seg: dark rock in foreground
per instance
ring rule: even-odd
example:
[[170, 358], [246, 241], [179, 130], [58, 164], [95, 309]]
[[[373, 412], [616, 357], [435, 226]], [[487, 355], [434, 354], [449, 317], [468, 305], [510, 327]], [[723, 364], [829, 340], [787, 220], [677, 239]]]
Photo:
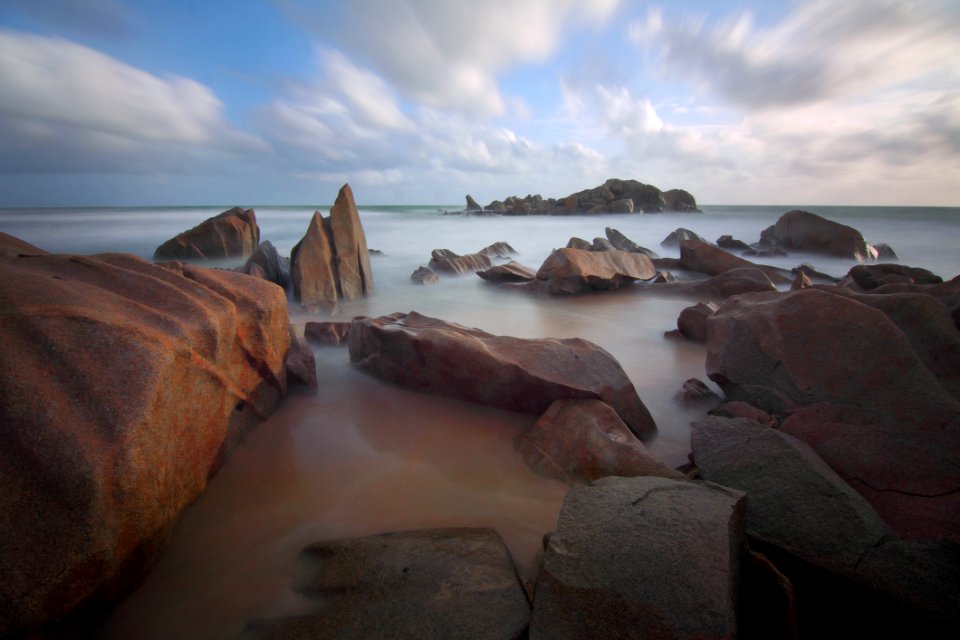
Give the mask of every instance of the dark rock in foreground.
[[610, 405], [638, 437], [648, 437], [657, 431], [654, 422], [619, 363], [599, 346], [581, 339], [525, 339], [495, 335], [411, 312], [378, 318], [357, 318], [352, 321], [349, 340], [350, 357], [357, 369], [410, 388], [510, 410], [540, 415], [557, 399], [599, 399]]
[[715, 303], [708, 301], [698, 303], [682, 310], [677, 319], [677, 328], [682, 335], [689, 340], [700, 343], [706, 343], [707, 339], [707, 318], [715, 312], [718, 308]]
[[581, 640], [597, 638], [668, 638], [675, 639], [734, 638], [737, 632], [736, 609], [745, 504], [742, 493], [724, 488], [653, 477], [601, 479], [592, 486], [577, 486], [569, 490], [560, 513], [556, 533], [549, 538], [537, 582], [529, 640]]
[[452, 637], [467, 640], [521, 640], [527, 628], [530, 607], [506, 546], [495, 530], [462, 528], [393, 532], [360, 538], [319, 542], [305, 549], [304, 554], [313, 567], [310, 576], [300, 587], [300, 591], [318, 602], [317, 612], [301, 616], [250, 623], [242, 637], [248, 640], [289, 640], [310, 638], [320, 640], [444, 640]]
[[544, 262], [536, 274], [537, 280], [544, 282], [549, 293], [554, 294], [573, 294], [596, 290], [616, 289], [639, 280], [648, 280], [656, 276], [656, 270], [648, 257], [638, 253], [629, 253], [615, 249], [601, 252], [565, 248], [555, 250]]
[[260, 231], [256, 221], [255, 212], [251, 209], [245, 210], [239, 207], [234, 207], [163, 243], [157, 248], [154, 255], [154, 259], [214, 259], [250, 255], [258, 245], [260, 238]]

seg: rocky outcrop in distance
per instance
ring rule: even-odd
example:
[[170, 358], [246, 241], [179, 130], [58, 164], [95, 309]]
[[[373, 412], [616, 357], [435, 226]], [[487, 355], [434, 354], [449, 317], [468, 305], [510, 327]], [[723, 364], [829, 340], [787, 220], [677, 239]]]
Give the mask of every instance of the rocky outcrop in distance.
[[211, 218], [163, 243], [155, 251], [153, 259], [194, 260], [226, 258], [250, 255], [258, 245], [260, 240], [260, 231], [254, 210], [235, 207]]
[[55, 623], [69, 624], [72, 612], [108, 606], [134, 588], [161, 552], [181, 511], [197, 499], [222, 463], [225, 453], [254, 425], [268, 416], [286, 389], [285, 363], [290, 345], [286, 297], [280, 287], [246, 275], [173, 262], [157, 265], [126, 253], [85, 256], [54, 255], [0, 233], [0, 447], [1, 512], [0, 525], [0, 637], [21, 636]]

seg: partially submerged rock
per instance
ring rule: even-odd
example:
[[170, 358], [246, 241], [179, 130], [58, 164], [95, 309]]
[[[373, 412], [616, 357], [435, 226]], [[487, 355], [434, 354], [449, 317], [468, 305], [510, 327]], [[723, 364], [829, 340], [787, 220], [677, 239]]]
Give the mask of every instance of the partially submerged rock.
[[792, 281], [776, 269], [759, 265], [729, 253], [724, 250], [706, 243], [689, 240], [680, 241], [680, 264], [686, 269], [714, 276], [735, 269], [758, 269], [764, 272], [774, 284], [787, 284]]
[[491, 258], [502, 259], [506, 259], [519, 254], [509, 243], [498, 241], [480, 250], [478, 253], [484, 254]]
[[490, 282], [502, 283], [505, 282], [509, 283], [530, 282], [536, 280], [536, 272], [529, 268], [515, 261], [512, 260], [505, 264], [494, 266], [488, 269], [476, 272], [479, 277]]
[[743, 493], [724, 488], [654, 477], [605, 478], [590, 486], [575, 486], [568, 492], [559, 516], [557, 530], [548, 540], [537, 582], [529, 635], [530, 640], [581, 640], [585, 638], [669, 638], [673, 639], [734, 638], [737, 632], [736, 607], [745, 502]]
[[290, 347], [285, 364], [288, 382], [291, 387], [298, 386], [304, 388], [309, 391], [316, 392], [318, 388], [316, 370], [316, 362], [314, 354], [306, 338], [297, 334], [292, 324], [290, 330]]
[[677, 328], [682, 335], [689, 340], [700, 343], [706, 343], [707, 337], [707, 318], [717, 310], [717, 304], [711, 301], [697, 303], [697, 304], [682, 310], [677, 319]]
[[260, 238], [260, 231], [256, 221], [255, 212], [251, 209], [245, 210], [239, 207], [235, 207], [208, 219], [195, 227], [176, 236], [160, 245], [155, 251], [154, 259], [186, 259], [190, 260], [224, 258], [250, 255], [258, 245]]
[[290, 264], [289, 258], [281, 256], [270, 241], [262, 241], [249, 257], [243, 267], [242, 272], [276, 284], [286, 290], [291, 287]]
[[719, 247], [728, 250], [745, 251], [751, 249], [750, 245], [740, 240], [734, 238], [730, 235], [722, 235], [716, 240], [715, 244]]
[[127, 254], [88, 256], [49, 255], [20, 241], [11, 246], [0, 237], [0, 447], [0, 476], [4, 489], [0, 498], [0, 636], [19, 636], [66, 617], [78, 608], [104, 606], [128, 593], [159, 555], [181, 511], [202, 493], [210, 476], [220, 467], [226, 451], [251, 427], [268, 416], [286, 389], [284, 364], [289, 347], [287, 304], [283, 291], [275, 285], [242, 274], [173, 263], [160, 266]]
[[850, 269], [849, 276], [863, 291], [869, 291], [887, 284], [939, 284], [943, 282], [942, 278], [926, 269], [897, 264], [873, 264], [869, 265], [856, 265]]
[[317, 599], [317, 611], [300, 616], [259, 621], [249, 624], [242, 638], [248, 640], [311, 638], [322, 640], [350, 638], [376, 640], [408, 639], [439, 640], [457, 637], [466, 640], [518, 640], [524, 636], [531, 609], [507, 548], [494, 529], [450, 528], [393, 532], [359, 538], [317, 542], [304, 550], [304, 556], [311, 561], [310, 575], [298, 588], [305, 596]]
[[351, 321], [307, 321], [304, 326], [304, 336], [308, 342], [321, 346], [340, 346], [348, 340]]
[[589, 482], [608, 476], [621, 476], [626, 477], [651, 475], [682, 480], [683, 475], [651, 457], [643, 443], [630, 431], [613, 408], [601, 400], [555, 400], [533, 426], [516, 438], [515, 445], [527, 465], [537, 473], [562, 480], [568, 483]]
[[616, 289], [639, 280], [647, 280], [655, 277], [656, 271], [650, 259], [646, 255], [615, 250], [602, 252], [585, 251], [577, 249], [556, 249], [544, 262], [536, 274], [537, 280], [544, 282], [549, 293], [554, 294], [570, 294], [598, 290]]
[[680, 227], [666, 236], [660, 245], [664, 247], [678, 247], [682, 241], [691, 241], [699, 243], [710, 244], [707, 240], [694, 232], [688, 229]]
[[493, 266], [489, 256], [483, 253], [459, 255], [445, 248], [432, 251], [429, 267], [432, 271], [450, 274], [464, 274], [488, 269]]
[[605, 230], [605, 235], [614, 248], [632, 253], [638, 253], [643, 254], [652, 259], [657, 258], [657, 254], [650, 250], [637, 244], [615, 229], [608, 227]]
[[760, 244], [764, 247], [779, 247], [784, 249], [842, 257], [861, 261], [877, 259], [877, 251], [867, 244], [860, 232], [853, 228], [827, 219], [811, 212], [800, 210], [792, 210], [782, 215], [775, 224], [761, 232]]
[[706, 279], [690, 281], [679, 281], [667, 282], [651, 287], [651, 291], [682, 294], [692, 296], [709, 297], [713, 299], [723, 299], [736, 295], [753, 292], [773, 292], [778, 290], [766, 273], [759, 269], [752, 268], [736, 268]]
[[581, 339], [525, 339], [495, 335], [411, 312], [378, 318], [355, 318], [351, 326], [349, 341], [350, 357], [357, 369], [410, 388], [539, 416], [557, 399], [599, 399], [610, 405], [637, 436], [643, 438], [654, 434], [657, 427], [619, 363], [599, 346]]
[[421, 265], [411, 274], [410, 279], [416, 284], [424, 285], [425, 284], [435, 284], [439, 282], [439, 277], [436, 272], [429, 268]]

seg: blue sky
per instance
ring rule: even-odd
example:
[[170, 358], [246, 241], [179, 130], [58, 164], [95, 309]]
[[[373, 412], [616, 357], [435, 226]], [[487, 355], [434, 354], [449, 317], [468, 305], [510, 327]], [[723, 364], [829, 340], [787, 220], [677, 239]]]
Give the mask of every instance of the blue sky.
[[360, 203], [460, 203], [467, 192], [483, 203], [517, 193], [561, 197], [613, 177], [636, 179], [662, 188], [686, 188], [704, 203], [775, 204], [960, 205], [960, 4], [952, 0], [806, 0], [775, 2], [597, 0], [354, 0], [348, 3], [289, 0], [180, 1], [176, 0], [5, 0], [0, 5], [0, 206], [236, 204], [319, 204], [331, 202], [342, 182], [350, 182]]

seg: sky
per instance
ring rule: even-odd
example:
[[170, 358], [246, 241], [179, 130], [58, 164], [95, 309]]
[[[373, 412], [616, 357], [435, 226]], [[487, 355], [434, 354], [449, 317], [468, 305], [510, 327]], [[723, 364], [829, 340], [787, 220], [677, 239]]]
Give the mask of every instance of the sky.
[[0, 207], [59, 206], [321, 204], [332, 202], [340, 185], [349, 181], [360, 204], [457, 204], [470, 192], [482, 204], [514, 194], [562, 197], [613, 177], [635, 179], [664, 189], [683, 188], [707, 204], [960, 206], [960, 3], [955, 0], [642, 1], [638, 0], [358, 0], [335, 2], [302, 0], [3, 0], [0, 4]]

